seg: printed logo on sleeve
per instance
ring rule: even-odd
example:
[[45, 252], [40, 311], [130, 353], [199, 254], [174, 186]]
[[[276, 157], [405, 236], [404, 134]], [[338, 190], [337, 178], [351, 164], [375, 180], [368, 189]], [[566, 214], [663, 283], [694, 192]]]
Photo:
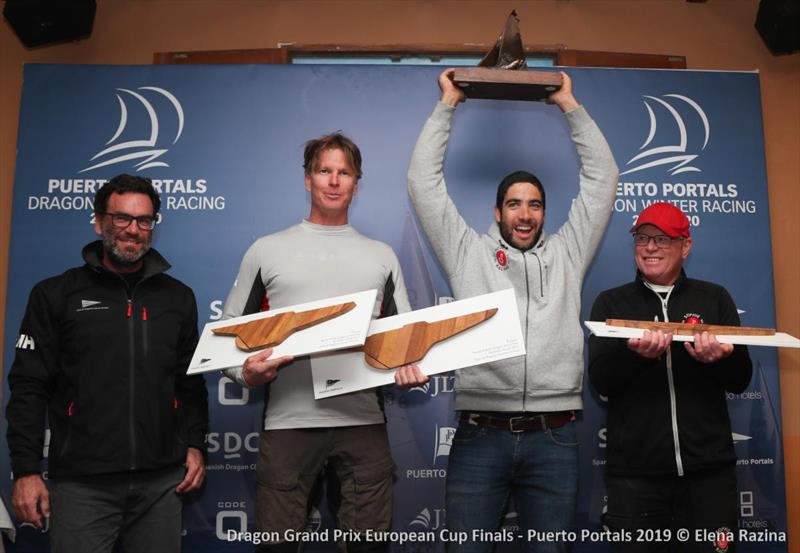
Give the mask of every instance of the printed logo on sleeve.
[[16, 349], [27, 349], [33, 351], [35, 350], [35, 342], [32, 336], [24, 334], [20, 334], [16, 343]]

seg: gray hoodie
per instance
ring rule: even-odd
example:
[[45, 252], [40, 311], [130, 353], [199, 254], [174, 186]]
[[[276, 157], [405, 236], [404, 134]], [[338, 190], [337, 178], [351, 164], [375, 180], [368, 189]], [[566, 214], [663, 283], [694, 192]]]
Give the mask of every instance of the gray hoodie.
[[456, 372], [456, 409], [476, 411], [542, 412], [581, 409], [584, 337], [580, 322], [580, 294], [584, 275], [595, 253], [611, 214], [617, 185], [618, 171], [610, 149], [598, 127], [582, 106], [565, 114], [580, 161], [580, 191], [570, 209], [568, 219], [554, 235], [542, 233], [536, 245], [524, 253], [503, 241], [497, 224], [493, 223], [487, 234], [480, 235], [466, 224], [447, 193], [443, 173], [443, 161], [455, 109], [439, 102], [422, 130], [413, 153], [408, 175], [410, 197], [422, 226], [448, 278], [455, 297], [460, 299], [514, 287], [528, 355], [463, 369]]

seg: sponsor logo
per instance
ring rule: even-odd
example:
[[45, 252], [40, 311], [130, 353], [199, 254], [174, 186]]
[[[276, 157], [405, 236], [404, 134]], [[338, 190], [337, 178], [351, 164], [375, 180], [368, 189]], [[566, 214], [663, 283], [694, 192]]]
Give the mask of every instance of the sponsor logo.
[[686, 324], [702, 324], [704, 323], [703, 319], [701, 315], [696, 313], [687, 313], [683, 315], [682, 322]]
[[81, 308], [85, 308], [93, 306], [98, 305], [102, 302], [94, 300], [81, 300]]
[[759, 390], [755, 390], [753, 391], [748, 391], [736, 394], [729, 392], [726, 393], [726, 398], [729, 400], [733, 400], [737, 399], [744, 400], [763, 400], [764, 394]]
[[340, 379], [327, 379], [325, 385], [325, 391], [327, 391], [333, 386], [337, 383], [340, 382]]
[[446, 513], [445, 509], [433, 509], [432, 511], [426, 507], [409, 523], [409, 529], [417, 529], [422, 528], [426, 530], [435, 530], [444, 526], [446, 518]]
[[[248, 403], [249, 397], [249, 389], [240, 385], [226, 376], [221, 376], [218, 383], [218, 400], [221, 405], [244, 405]], [[200, 364], [202, 364], [211, 359], [203, 359]], [[233, 390], [234, 393], [229, 395], [229, 390]]]
[[441, 479], [446, 478], [447, 473], [446, 469], [406, 469], [406, 479], [424, 479], [437, 478]]
[[496, 266], [499, 270], [503, 270], [503, 271], [508, 269], [508, 259], [506, 251], [502, 248], [497, 248], [494, 255], [495, 257], [495, 262]]
[[412, 388], [406, 393], [411, 393], [415, 392], [425, 394], [431, 397], [436, 397], [441, 394], [454, 392], [454, 385], [455, 377], [451, 375], [433, 375], [426, 384]]
[[[177, 129], [170, 146], [176, 144], [182, 133], [184, 125], [184, 114], [182, 106], [176, 97], [170, 92], [162, 88], [150, 86], [143, 86], [133, 90], [118, 88], [116, 96], [120, 110], [120, 119], [116, 130], [113, 135], [106, 143], [104, 148], [90, 158], [90, 162], [96, 162], [78, 172], [80, 173], [107, 166], [137, 160], [143, 160], [132, 164], [133, 169], [140, 171], [155, 167], [169, 167], [168, 162], [156, 160], [168, 151], [168, 147], [158, 147], [160, 130], [159, 120], [157, 111], [147, 96], [157, 99], [159, 95], [167, 100], [177, 118]], [[142, 106], [149, 120], [150, 135], [142, 139], [119, 141], [129, 122], [126, 98], [138, 101]]]
[[436, 441], [434, 451], [433, 462], [435, 463], [438, 457], [445, 456], [449, 456], [453, 438], [456, 431], [455, 427], [440, 427], [436, 424]]
[[259, 436], [258, 432], [249, 433], [243, 436], [235, 432], [212, 432], [207, 435], [207, 450], [210, 455], [222, 451], [224, 459], [238, 459], [242, 457], [242, 450], [249, 452], [254, 454], [258, 452]]
[[736, 444], [742, 442], [751, 440], [752, 438], [751, 436], [735, 433], [737, 432], [732, 432], [732, 439], [734, 444]]
[[[637, 154], [628, 161], [626, 165], [634, 165], [619, 175], [623, 175], [662, 165], [671, 165], [668, 171], [670, 175], [692, 172], [701, 172], [700, 168], [690, 165], [700, 153], [689, 153], [693, 151], [701, 151], [705, 149], [710, 137], [710, 126], [707, 116], [699, 104], [689, 97], [678, 94], [665, 94], [661, 98], [645, 95], [643, 100], [650, 122], [649, 132]], [[699, 118], [703, 132], [701, 146], [699, 139], [690, 144], [686, 122], [678, 109]], [[666, 113], [671, 117], [677, 129], [677, 137], [674, 136], [674, 127], [665, 123], [669, 120], [663, 118], [660, 132], [654, 106], [660, 114]], [[670, 138], [674, 143], [661, 146], [651, 145], [658, 134], [661, 139]], [[700, 126], [696, 124], [693, 128], [700, 130]]]
[[217, 512], [215, 528], [217, 539], [227, 541], [227, 532], [231, 530], [244, 533], [248, 528], [248, 517], [245, 510], [246, 506], [246, 501], [219, 501], [217, 505], [218, 509], [224, 509]]
[[774, 465], [774, 458], [768, 457], [763, 457], [759, 458], [745, 458], [737, 459], [736, 466], [744, 466], [767, 465]]
[[27, 349], [33, 351], [35, 350], [35, 342], [32, 336], [24, 334], [20, 334], [16, 343], [16, 349]]

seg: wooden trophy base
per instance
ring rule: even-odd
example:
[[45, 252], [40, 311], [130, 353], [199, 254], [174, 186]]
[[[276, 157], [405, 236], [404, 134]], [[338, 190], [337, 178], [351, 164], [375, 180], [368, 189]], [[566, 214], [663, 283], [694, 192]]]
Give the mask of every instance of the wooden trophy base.
[[463, 90], [467, 98], [530, 101], [545, 101], [551, 93], [559, 89], [562, 85], [562, 76], [556, 72], [540, 71], [510, 70], [475, 67], [456, 68], [453, 80], [455, 84]]

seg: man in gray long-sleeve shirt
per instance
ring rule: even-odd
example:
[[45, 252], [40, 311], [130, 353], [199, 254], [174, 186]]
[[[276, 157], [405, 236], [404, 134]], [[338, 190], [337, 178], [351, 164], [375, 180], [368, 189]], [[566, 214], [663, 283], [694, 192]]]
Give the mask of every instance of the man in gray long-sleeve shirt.
[[[534, 174], [519, 170], [505, 177], [497, 189], [495, 220], [487, 234], [481, 235], [467, 225], [448, 196], [443, 175], [443, 161], [455, 108], [465, 97], [452, 81], [452, 68], [439, 75], [441, 98], [418, 138], [409, 169], [409, 193], [422, 226], [446, 274], [455, 297], [459, 299], [514, 287], [528, 355], [461, 370], [456, 375], [456, 409], [462, 413], [451, 451], [447, 479], [447, 521], [453, 531], [497, 530], [509, 495], [513, 497], [522, 529], [543, 532], [561, 532], [573, 529], [577, 490], [577, 445], [574, 426], [574, 412], [582, 408], [583, 334], [579, 321], [581, 282], [601, 239], [611, 213], [618, 175], [613, 156], [600, 130], [573, 96], [571, 78], [563, 72], [564, 85], [548, 99], [564, 112], [580, 161], [580, 190], [571, 207], [568, 219], [554, 235], [544, 234], [545, 190]], [[472, 540], [460, 545], [451, 544], [451, 551], [489, 551], [490, 541]], [[569, 548], [566, 539], [531, 542], [532, 549], [560, 551]]]
[[[318, 400], [313, 397], [311, 362], [309, 356], [271, 358], [271, 348], [250, 356], [241, 368], [227, 370], [226, 375], [247, 387], [269, 385], [256, 472], [256, 530], [271, 538], [256, 548], [259, 553], [295, 553], [303, 542], [293, 538], [306, 527], [307, 506], [315, 481], [326, 463], [335, 470], [340, 485], [341, 499], [337, 514], [340, 529], [350, 531], [344, 542], [348, 553], [387, 553], [390, 545], [384, 540], [357, 539], [355, 535], [367, 530], [387, 531], [391, 524], [393, 467], [382, 404], [374, 389]], [[226, 318], [372, 289], [378, 290], [372, 316], [388, 316], [411, 310], [399, 263], [391, 246], [365, 237], [349, 224], [349, 209], [362, 176], [360, 149], [348, 138], [336, 132], [307, 142], [304, 154], [305, 188], [310, 193], [311, 213], [298, 224], [258, 239], [247, 251], [223, 309]], [[400, 368], [404, 386], [420, 385], [428, 379], [415, 366]], [[292, 363], [278, 375], [280, 365]]]

